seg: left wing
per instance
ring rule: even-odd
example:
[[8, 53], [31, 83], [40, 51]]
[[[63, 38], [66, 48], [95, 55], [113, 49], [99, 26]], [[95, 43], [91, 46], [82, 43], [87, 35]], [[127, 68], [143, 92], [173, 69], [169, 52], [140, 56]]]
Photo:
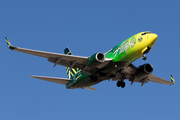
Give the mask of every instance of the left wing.
[[[6, 41], [9, 48], [9, 49], [25, 53], [41, 57], [48, 58], [49, 63], [50, 62], [53, 62], [55, 67], [58, 64], [68, 67], [70, 67], [70, 65], [72, 68], [75, 67], [82, 69], [86, 63], [89, 57], [85, 57], [72, 55], [61, 54], [48, 52], [35, 50], [28, 49], [16, 47], [12, 46], [8, 40], [6, 36]], [[73, 63], [73, 66], [71, 66], [72, 65]]]
[[[86, 62], [87, 64], [87, 62], [90, 57], [84, 57], [80, 56], [70, 55], [55, 53], [48, 52], [35, 50], [28, 49], [16, 47], [11, 45], [6, 36], [5, 40], [6, 39], [7, 44], [9, 48], [9, 49], [25, 53], [41, 57], [48, 58], [48, 61], [54, 63], [54, 67], [58, 64], [63, 66], [70, 67], [70, 69], [73, 68], [77, 68], [82, 69], [83, 72], [87, 74], [92, 74], [91, 72], [91, 68], [87, 67]], [[97, 66], [99, 69], [103, 67], [110, 62], [111, 62], [111, 59], [106, 59], [101, 65]]]

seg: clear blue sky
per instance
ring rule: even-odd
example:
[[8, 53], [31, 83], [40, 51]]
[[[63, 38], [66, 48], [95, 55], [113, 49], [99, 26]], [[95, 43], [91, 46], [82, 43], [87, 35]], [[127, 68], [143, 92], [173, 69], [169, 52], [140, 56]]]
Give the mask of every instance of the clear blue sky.
[[[1, 62], [0, 73], [0, 119], [3, 120], [93, 120], [100, 119], [104, 120], [117, 119], [127, 119], [150, 120], [154, 119], [173, 120], [180, 120], [180, 110], [179, 63], [180, 59], [179, 54], [179, 46], [180, 42], [179, 38], [180, 26], [180, 1], [176, 0], [133, 0], [129, 1], [115, 0], [93, 0], [89, 1], [83, 0], [53, 0], [49, 1], [45, 0], [0, 0], [0, 45], [1, 53], [0, 58]], [[8, 50], [4, 37], [7, 36], [13, 45], [26, 48], [51, 52], [62, 53], [65, 47], [69, 47], [74, 55], [89, 56], [97, 52], [105, 52], [129, 37], [139, 32], [148, 30], [159, 35], [157, 42], [148, 56], [147, 62], [140, 59], [133, 63], [137, 66], [147, 63], [151, 63], [154, 68], [153, 74], [168, 80], [170, 80], [170, 74], [173, 74], [177, 83], [172, 86], [164, 85], [150, 82], [142, 87], [140, 83], [135, 83], [131, 86], [129, 81], [126, 81], [126, 87], [123, 89], [116, 87], [116, 82], [112, 82], [105, 81], [94, 86], [98, 91], [96, 92], [88, 90], [68, 90], [62, 85], [28, 77], [31, 75], [39, 75], [59, 77], [66, 77], [65, 67], [61, 66], [57, 66], [53, 69], [53, 64], [48, 62], [45, 58], [38, 57], [14, 51]]]

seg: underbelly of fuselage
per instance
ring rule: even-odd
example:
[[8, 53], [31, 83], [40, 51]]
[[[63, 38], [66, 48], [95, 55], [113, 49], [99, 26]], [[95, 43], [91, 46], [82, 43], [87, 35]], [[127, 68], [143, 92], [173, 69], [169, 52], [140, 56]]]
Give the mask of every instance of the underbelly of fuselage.
[[77, 80], [73, 80], [70, 84], [66, 86], [68, 90], [69, 89], [83, 88], [87, 87], [97, 84], [103, 81], [104, 80], [112, 78], [112, 77], [107, 78], [109, 77], [108, 76], [114, 75], [114, 77], [122, 72], [122, 70], [126, 69], [127, 66], [142, 55], [140, 52], [136, 52], [138, 53], [135, 53], [127, 55], [117, 62], [111, 62], [102, 68], [98, 70], [99, 71], [95, 74], [94, 75], [98, 77], [97, 81], [95, 81], [89, 80], [89, 76], [91, 76], [85, 73], [81, 73], [83, 74], [82, 77], [78, 78]]
[[66, 88], [68, 89], [74, 89], [79, 88], [83, 88], [87, 87], [92, 86], [101, 82], [102, 82], [102, 80], [98, 80], [95, 82], [96, 81], [91, 81], [88, 79], [84, 80], [73, 84], [70, 86]]
[[97, 84], [103, 81], [103, 80], [107, 80], [104, 78], [107, 78], [110, 74], [114, 75], [115, 74], [119, 74], [118, 70], [119, 71], [122, 70], [124, 67], [129, 65], [129, 62], [117, 62], [115, 63], [111, 62], [102, 69], [98, 69], [100, 70], [94, 75], [97, 76], [97, 80], [95, 81], [89, 79], [89, 77], [90, 75], [83, 73], [82, 78], [81, 77], [76, 80], [74, 80], [69, 84], [66, 86], [68, 90], [69, 89], [83, 88], [87, 87]]

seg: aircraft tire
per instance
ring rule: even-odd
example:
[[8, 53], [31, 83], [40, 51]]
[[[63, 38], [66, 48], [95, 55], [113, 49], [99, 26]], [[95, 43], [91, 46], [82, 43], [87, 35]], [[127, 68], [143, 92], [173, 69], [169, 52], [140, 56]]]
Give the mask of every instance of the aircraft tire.
[[121, 87], [124, 88], [125, 86], [125, 82], [121, 82]]
[[121, 81], [118, 81], [117, 83], [117, 87], [121, 87]]
[[120, 87], [124, 88], [125, 86], [125, 82], [119, 81], [117, 83], [117, 87]]

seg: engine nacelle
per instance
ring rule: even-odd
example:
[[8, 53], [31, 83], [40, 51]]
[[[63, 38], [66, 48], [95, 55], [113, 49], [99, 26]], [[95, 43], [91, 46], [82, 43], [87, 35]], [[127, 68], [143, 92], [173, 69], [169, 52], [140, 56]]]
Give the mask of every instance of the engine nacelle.
[[92, 68], [99, 65], [100, 64], [105, 61], [105, 55], [103, 53], [97, 52], [99, 53], [96, 53], [89, 58], [86, 64], [88, 67]]
[[152, 73], [153, 71], [153, 66], [151, 64], [147, 63], [147, 64], [142, 65], [137, 68], [137, 73], [136, 71], [135, 77], [138, 79], [142, 79], [146, 77]]

